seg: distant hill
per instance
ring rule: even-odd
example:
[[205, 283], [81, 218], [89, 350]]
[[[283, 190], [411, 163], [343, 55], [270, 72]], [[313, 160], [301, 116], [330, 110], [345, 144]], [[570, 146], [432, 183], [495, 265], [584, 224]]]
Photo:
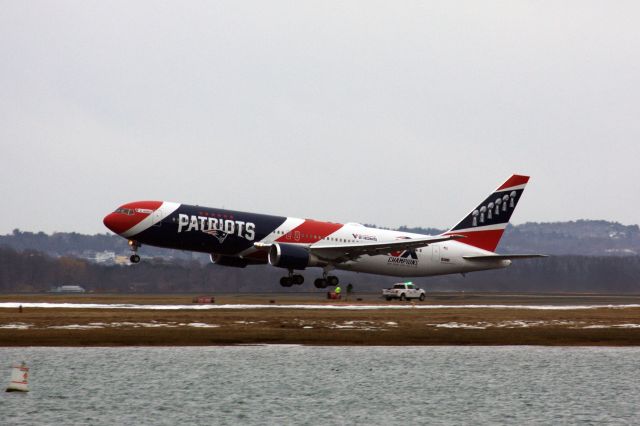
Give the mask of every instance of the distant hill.
[[[635, 256], [640, 254], [640, 229], [638, 225], [624, 225], [614, 222], [599, 220], [580, 220], [565, 222], [541, 223], [532, 222], [514, 226], [509, 225], [501, 241], [497, 251], [504, 253], [543, 253], [553, 255], [611, 256]], [[445, 231], [431, 228], [412, 228], [402, 227], [398, 230], [425, 234], [434, 235]]]
[[[61, 285], [79, 285], [90, 291], [100, 293], [174, 293], [203, 292], [207, 294], [225, 292], [327, 292], [316, 289], [309, 283], [322, 272], [317, 268], [311, 268], [303, 272], [307, 282], [302, 287], [283, 288], [277, 283], [284, 270], [264, 265], [253, 266], [242, 269], [227, 267], [196, 261], [149, 259], [135, 265], [107, 265], [70, 257], [51, 257], [34, 250], [17, 251], [10, 248], [0, 247], [0, 293], [42, 292]], [[569, 292], [614, 293], [640, 293], [640, 256], [555, 256], [544, 259], [533, 259], [516, 262], [507, 269], [434, 277], [412, 278], [413, 282], [429, 291], [488, 291], [564, 293]], [[341, 271], [338, 275], [343, 284], [352, 283], [357, 291], [377, 291], [403, 279]]]
[[[86, 235], [75, 233], [35, 233], [16, 230], [10, 234], [0, 236], [0, 293], [45, 291], [54, 286], [65, 284], [81, 285], [91, 291], [104, 292], [135, 292], [238, 291], [243, 292], [316, 291], [311, 287], [284, 289], [277, 284], [283, 271], [269, 266], [258, 266], [241, 269], [212, 265], [205, 254], [176, 251], [144, 246], [140, 253], [148, 259], [133, 267], [126, 262], [129, 252], [125, 238], [110, 234]], [[417, 278], [413, 281], [431, 291], [438, 290], [566, 292], [640, 293], [640, 230], [637, 225], [627, 226], [612, 222], [580, 220], [554, 223], [528, 223], [508, 228], [497, 251], [505, 253], [543, 253], [554, 255], [550, 258], [518, 261], [505, 270], [471, 273], [464, 277], [459, 274], [439, 277]], [[397, 278], [340, 271], [342, 283], [352, 282], [359, 291], [376, 291], [394, 282]], [[437, 229], [400, 227], [401, 231], [433, 235], [443, 232]], [[316, 268], [303, 272], [309, 281], [320, 273]]]
[[533, 250], [554, 255], [621, 256], [634, 256], [640, 254], [640, 228], [636, 225], [624, 225], [614, 222], [590, 220], [580, 220], [576, 221], [548, 223], [527, 223], [517, 226], [510, 226], [505, 233], [499, 248], [508, 253], [525, 252]]
[[[58, 232], [50, 235], [42, 232], [34, 233], [16, 229], [10, 234], [0, 236], [0, 245], [19, 251], [30, 250], [36, 250], [53, 257], [69, 256], [78, 258], [95, 259], [97, 253], [109, 252], [115, 255], [129, 256], [130, 252], [126, 240], [119, 236], [112, 234], [102, 234], [90, 235], [75, 233]], [[140, 253], [147, 257], [157, 257], [165, 259], [196, 260], [206, 260], [206, 255], [176, 250], [171, 250], [147, 246]]]

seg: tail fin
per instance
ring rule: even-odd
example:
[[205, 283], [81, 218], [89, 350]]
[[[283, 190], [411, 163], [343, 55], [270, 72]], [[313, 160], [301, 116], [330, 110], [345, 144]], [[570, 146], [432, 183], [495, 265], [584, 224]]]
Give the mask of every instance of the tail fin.
[[474, 209], [458, 224], [443, 235], [455, 234], [466, 236], [458, 241], [463, 243], [493, 252], [496, 248], [514, 210], [523, 193], [529, 177], [521, 175], [513, 175], [500, 186], [479, 205]]

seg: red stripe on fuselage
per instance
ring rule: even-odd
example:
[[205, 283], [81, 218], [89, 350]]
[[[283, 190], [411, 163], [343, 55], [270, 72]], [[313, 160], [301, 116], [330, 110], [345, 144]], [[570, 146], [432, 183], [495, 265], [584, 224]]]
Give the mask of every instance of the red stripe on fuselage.
[[343, 227], [342, 224], [327, 222], [323, 222], [307, 219], [301, 224], [276, 240], [277, 242], [290, 243], [302, 243], [313, 244], [332, 234]]
[[497, 230], [472, 231], [464, 232], [457, 232], [453, 231], [445, 235], [461, 235], [465, 237], [456, 241], [466, 244], [486, 250], [494, 252], [496, 249], [502, 235], [503, 235], [504, 229]]

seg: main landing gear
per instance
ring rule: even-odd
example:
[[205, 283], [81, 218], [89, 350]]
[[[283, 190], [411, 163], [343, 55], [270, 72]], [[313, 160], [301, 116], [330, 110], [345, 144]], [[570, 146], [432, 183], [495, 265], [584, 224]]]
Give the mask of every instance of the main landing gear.
[[[281, 278], [280, 281], [281, 286], [286, 287], [290, 287], [293, 285], [300, 285], [304, 283], [304, 278], [302, 275], [293, 273], [293, 270], [289, 271], [289, 275]], [[338, 277], [329, 275], [329, 276], [324, 273], [322, 278], [319, 278], [314, 281], [315, 288], [325, 288], [329, 286], [336, 286], [340, 283]]]
[[328, 286], [336, 286], [340, 283], [338, 277], [329, 275], [328, 277], [325, 272], [322, 277], [324, 278], [319, 278], [314, 281], [314, 284], [316, 288], [325, 288]]
[[290, 287], [295, 284], [295, 285], [299, 285], [303, 284], [304, 280], [304, 278], [302, 275], [293, 273], [293, 270], [289, 270], [289, 275], [281, 278], [280, 281], [281, 286], [286, 287]]
[[130, 261], [132, 264], [136, 264], [140, 262], [140, 257], [137, 253], [138, 247], [139, 249], [142, 245], [138, 242], [134, 240], [129, 240], [129, 244], [130, 248], [133, 253], [130, 257]]

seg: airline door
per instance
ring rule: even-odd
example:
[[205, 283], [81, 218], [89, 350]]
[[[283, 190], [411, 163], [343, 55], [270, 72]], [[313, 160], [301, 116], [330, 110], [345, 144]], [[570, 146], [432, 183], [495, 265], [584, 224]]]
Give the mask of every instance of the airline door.
[[433, 244], [432, 246], [431, 244], [432, 252], [432, 262], [435, 263], [439, 263], [440, 261], [440, 246], [437, 244]]
[[440, 263], [447, 264], [451, 263], [448, 247], [446, 245], [435, 244], [431, 245], [432, 249], [432, 263]]

